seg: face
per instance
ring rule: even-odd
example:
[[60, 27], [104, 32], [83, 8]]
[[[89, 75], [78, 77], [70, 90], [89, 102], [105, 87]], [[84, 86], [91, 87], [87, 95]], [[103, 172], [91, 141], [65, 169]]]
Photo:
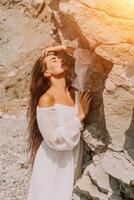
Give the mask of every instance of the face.
[[63, 59], [56, 55], [48, 55], [45, 59], [47, 67], [47, 68], [44, 73], [45, 76], [55, 75], [59, 75], [63, 73], [64, 74], [67, 70], [68, 72], [68, 67]]

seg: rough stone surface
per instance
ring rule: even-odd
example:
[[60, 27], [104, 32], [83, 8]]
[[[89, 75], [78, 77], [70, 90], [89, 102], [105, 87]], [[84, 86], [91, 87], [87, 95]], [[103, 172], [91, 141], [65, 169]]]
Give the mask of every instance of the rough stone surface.
[[27, 136], [26, 125], [26, 120], [24, 117], [24, 112], [23, 115], [18, 115], [18, 118], [14, 115], [3, 114], [3, 117], [0, 118], [0, 125], [1, 123], [0, 130], [1, 135], [0, 150], [1, 154], [0, 165], [0, 174], [1, 172], [0, 181], [0, 199], [7, 200], [22, 200], [26, 199], [27, 192], [27, 188], [28, 186], [31, 173], [27, 160], [26, 145], [25, 146]]
[[41, 52], [44, 47], [60, 44], [64, 44], [76, 47], [83, 47], [93, 52], [94, 58], [89, 68], [87, 76], [87, 87], [91, 88], [93, 92], [93, 98], [90, 111], [85, 120], [85, 130], [81, 133], [86, 145], [84, 154], [83, 175], [77, 181], [74, 187], [73, 200], [134, 200], [134, 36], [134, 2], [131, 0], [120, 0], [116, 1], [112, 0], [107, 1], [105, 0], [40, 0], [0, 0], [0, 30], [1, 34], [0, 39], [0, 104], [1, 138], [0, 147], [2, 159], [0, 165], [1, 176], [0, 193], [0, 199], [9, 200], [25, 200], [31, 171], [27, 162], [26, 147], [26, 143], [27, 133], [26, 129], [27, 125], [25, 118], [28, 100], [29, 92], [30, 72], [34, 62]]
[[102, 167], [107, 174], [110, 174], [115, 178], [128, 185], [134, 184], [132, 182], [134, 179], [134, 165], [129, 162], [125, 157], [123, 153], [116, 152], [112, 152], [109, 150], [108, 149], [104, 156], [102, 164]]

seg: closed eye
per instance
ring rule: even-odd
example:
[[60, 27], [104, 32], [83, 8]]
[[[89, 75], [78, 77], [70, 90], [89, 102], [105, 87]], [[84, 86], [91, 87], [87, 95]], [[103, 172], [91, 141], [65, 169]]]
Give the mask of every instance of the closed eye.
[[54, 63], [56, 61], [56, 57], [54, 57], [51, 59]]

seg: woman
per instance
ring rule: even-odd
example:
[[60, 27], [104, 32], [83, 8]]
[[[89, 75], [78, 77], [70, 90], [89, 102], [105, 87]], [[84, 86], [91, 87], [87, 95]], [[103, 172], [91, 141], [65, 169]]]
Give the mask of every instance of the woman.
[[[92, 95], [90, 90], [86, 91], [84, 90], [85, 84], [85, 78], [90, 62], [91, 64], [92, 56], [86, 49], [69, 47], [70, 46], [59, 45], [61, 46], [56, 46], [47, 48], [43, 51], [42, 56], [38, 58], [32, 70], [32, 77], [30, 91], [30, 101], [28, 110], [29, 128], [29, 135], [28, 142], [31, 153], [31, 157], [30, 157], [33, 168], [27, 200], [72, 200], [73, 185], [77, 179], [81, 176], [82, 168], [83, 142], [81, 138], [81, 130], [83, 130], [83, 121], [89, 110], [89, 106], [91, 101]], [[62, 50], [75, 58], [75, 70], [76, 76], [71, 85], [67, 80], [67, 76], [69, 68], [63, 59], [62, 59], [56, 54]]]

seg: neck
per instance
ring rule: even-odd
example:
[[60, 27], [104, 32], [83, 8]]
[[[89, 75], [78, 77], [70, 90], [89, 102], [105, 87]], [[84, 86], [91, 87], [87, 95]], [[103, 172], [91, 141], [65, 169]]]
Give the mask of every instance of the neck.
[[58, 90], [58, 94], [61, 94], [69, 92], [68, 91], [68, 90], [66, 82], [65, 77], [63, 77], [56, 79], [55, 77], [52, 81], [51, 79], [52, 82], [51, 87], [52, 90], [57, 92]]

